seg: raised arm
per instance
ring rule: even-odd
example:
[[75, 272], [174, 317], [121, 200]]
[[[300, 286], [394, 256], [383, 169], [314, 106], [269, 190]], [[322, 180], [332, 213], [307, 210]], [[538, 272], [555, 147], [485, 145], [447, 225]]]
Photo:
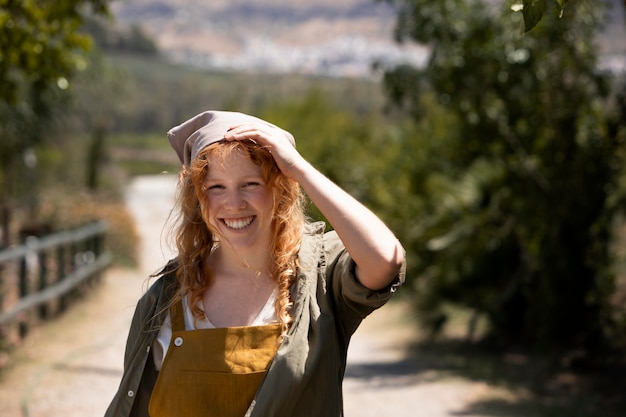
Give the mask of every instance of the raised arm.
[[300, 155], [298, 151], [281, 135], [277, 134], [270, 128], [260, 125], [243, 125], [232, 129], [224, 136], [228, 140], [240, 140], [251, 139], [269, 147], [278, 166], [285, 175], [298, 181], [309, 197], [332, 225], [356, 264], [356, 276], [363, 285], [373, 290], [378, 290], [387, 287], [399, 271], [404, 261], [404, 251], [398, 240], [386, 225], [370, 210], [321, 173]]

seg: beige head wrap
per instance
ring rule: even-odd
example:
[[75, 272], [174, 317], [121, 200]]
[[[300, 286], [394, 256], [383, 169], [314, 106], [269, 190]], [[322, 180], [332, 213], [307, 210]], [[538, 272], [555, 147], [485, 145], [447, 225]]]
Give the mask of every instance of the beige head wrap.
[[183, 165], [190, 166], [191, 162], [196, 158], [199, 152], [210, 144], [224, 140], [224, 135], [230, 128], [245, 124], [256, 124], [261, 123], [274, 129], [285, 136], [291, 144], [295, 147], [295, 141], [292, 135], [288, 132], [270, 123], [256, 117], [237, 112], [217, 111], [205, 111], [177, 126], [168, 131], [167, 135], [171, 145], [174, 149]]

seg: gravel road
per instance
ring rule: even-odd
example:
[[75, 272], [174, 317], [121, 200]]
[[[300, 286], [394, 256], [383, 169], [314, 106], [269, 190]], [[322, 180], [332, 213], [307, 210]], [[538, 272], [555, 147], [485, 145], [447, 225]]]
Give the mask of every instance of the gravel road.
[[[152, 176], [134, 178], [127, 191], [127, 204], [136, 220], [141, 239], [140, 266], [135, 270], [115, 268], [107, 271], [101, 284], [87, 297], [58, 319], [35, 330], [13, 356], [14, 365], [0, 375], [0, 417], [95, 417], [102, 416], [120, 380], [125, 340], [136, 300], [148, 286], [147, 276], [172, 255], [164, 241], [163, 226], [170, 213], [176, 179], [171, 176]], [[407, 351], [413, 337], [406, 307], [398, 303], [393, 303], [382, 308], [367, 319], [354, 337], [350, 349], [345, 384], [345, 414], [349, 417], [411, 417], [420, 416], [429, 417], [474, 416], [463, 411], [463, 404], [480, 394], [484, 387], [480, 384], [451, 379], [442, 379], [418, 367]]]

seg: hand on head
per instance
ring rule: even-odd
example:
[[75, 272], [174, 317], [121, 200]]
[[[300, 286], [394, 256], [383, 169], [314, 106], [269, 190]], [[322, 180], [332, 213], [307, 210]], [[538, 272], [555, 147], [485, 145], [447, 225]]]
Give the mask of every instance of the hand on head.
[[232, 127], [224, 134], [224, 139], [228, 141], [240, 141], [249, 140], [253, 141], [269, 150], [282, 173], [289, 177], [293, 177], [293, 172], [296, 167], [303, 159], [292, 143], [284, 133], [284, 131], [264, 124], [245, 124]]

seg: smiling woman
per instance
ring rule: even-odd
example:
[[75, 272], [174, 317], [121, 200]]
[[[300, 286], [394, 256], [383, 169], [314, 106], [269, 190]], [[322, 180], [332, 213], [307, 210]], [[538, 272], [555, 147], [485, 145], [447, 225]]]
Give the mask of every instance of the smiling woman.
[[[119, 390], [107, 412], [106, 416], [295, 416], [343, 416], [342, 387], [348, 342], [365, 316], [387, 302], [404, 280], [404, 250], [390, 230], [374, 214], [311, 166], [296, 150], [293, 135], [267, 122], [241, 113], [207, 111], [170, 130], [168, 136], [183, 165], [179, 178], [178, 203], [179, 215], [175, 230], [178, 256], [164, 267], [157, 280], [139, 302], [127, 341], [124, 373]], [[306, 222], [303, 190], [329, 221], [335, 230], [325, 234], [324, 224]]]
[[[209, 157], [215, 162], [208, 166], [203, 187], [206, 191], [203, 199], [200, 200], [205, 222], [219, 238], [221, 242], [228, 241], [232, 246], [233, 242], [229, 239], [228, 232], [233, 230], [240, 231], [247, 229], [246, 234], [251, 234], [251, 227], [264, 232], [264, 236], [269, 238], [271, 221], [273, 214], [273, 200], [265, 180], [262, 175], [260, 166], [254, 163], [246, 153], [240, 149], [241, 143], [233, 143], [237, 148], [230, 147], [231, 153], [227, 155]], [[268, 247], [269, 241], [264, 242], [253, 242], [262, 244]], [[240, 252], [245, 248], [232, 247]], [[217, 145], [218, 149], [225, 147]], [[208, 147], [209, 152], [213, 147]]]

